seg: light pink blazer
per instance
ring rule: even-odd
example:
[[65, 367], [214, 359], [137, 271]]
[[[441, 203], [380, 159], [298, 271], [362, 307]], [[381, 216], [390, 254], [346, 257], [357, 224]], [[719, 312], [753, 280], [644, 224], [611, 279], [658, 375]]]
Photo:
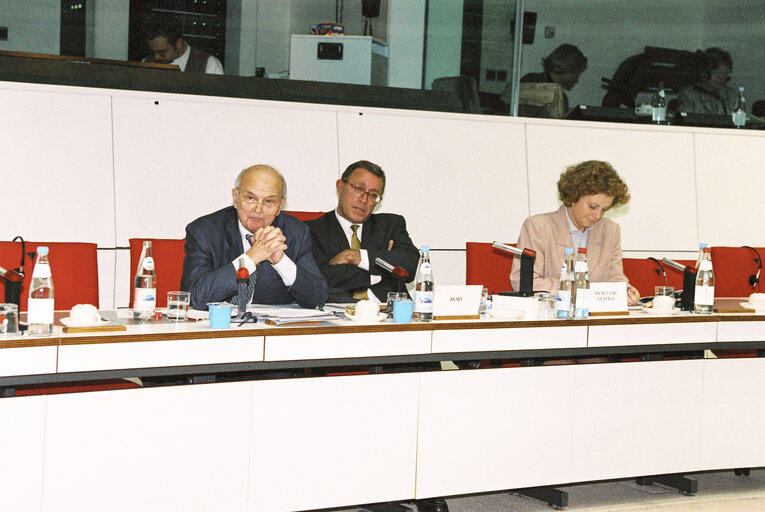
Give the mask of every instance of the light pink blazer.
[[[566, 218], [566, 208], [562, 205], [558, 211], [531, 216], [525, 220], [520, 232], [518, 243], [518, 249], [528, 248], [536, 251], [533, 286], [534, 291], [548, 291], [554, 294], [557, 290], [558, 281], [566, 247], [574, 247]], [[587, 254], [590, 280], [596, 282], [628, 282], [623, 272], [620, 228], [618, 224], [605, 218], [594, 224], [589, 234]], [[512, 289], [518, 290], [520, 278], [520, 257], [514, 257], [510, 278]]]

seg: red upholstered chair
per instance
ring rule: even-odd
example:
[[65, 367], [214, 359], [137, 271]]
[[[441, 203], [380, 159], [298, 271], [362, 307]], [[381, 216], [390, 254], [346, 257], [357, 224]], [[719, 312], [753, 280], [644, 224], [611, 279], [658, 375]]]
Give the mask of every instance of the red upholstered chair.
[[[49, 246], [49, 259], [54, 285], [56, 310], [70, 310], [75, 304], [84, 303], [99, 306], [97, 245], [93, 243], [61, 242], [31, 242], [27, 241], [24, 246], [27, 253], [24, 271], [26, 275], [22, 284], [20, 300], [21, 311], [26, 311], [30, 284], [38, 246]], [[0, 241], [0, 266], [6, 269], [17, 268], [21, 262], [21, 242]], [[5, 281], [0, 278], [0, 298], [4, 297], [5, 289]], [[28, 253], [36, 253], [30, 257]]]
[[[750, 277], [757, 274], [758, 268], [761, 268], [762, 261], [758, 262], [759, 257], [755, 251], [746, 247], [711, 247], [711, 251], [715, 280], [715, 297], [747, 297], [752, 293], [765, 291], [765, 285], [759, 283], [753, 288], [750, 282]], [[760, 255], [765, 255], [765, 248], [755, 248]], [[765, 275], [760, 274], [760, 278], [765, 280]]]
[[[659, 267], [654, 261], [647, 258], [623, 258], [623, 270], [631, 285], [636, 288], [640, 292], [641, 296], [652, 296], [654, 293], [654, 287], [666, 284], [662, 275]], [[678, 290], [682, 289], [683, 285], [683, 273], [667, 265], [663, 265], [667, 275], [667, 280], [668, 284]], [[695, 265], [695, 260], [674, 260], [684, 265]]]
[[[501, 291], [512, 291], [510, 280], [510, 274], [513, 258], [512, 254], [492, 247], [492, 243], [484, 242], [466, 242], [466, 285], [482, 285], [488, 289], [491, 295]], [[517, 244], [507, 244], [515, 247]]]
[[320, 212], [298, 211], [291, 211], [285, 210], [284, 212], [294, 216], [302, 221], [306, 221], [315, 219], [325, 214], [327, 212]]
[[129, 239], [130, 251], [130, 306], [133, 304], [134, 285], [133, 281], [140, 257], [144, 240], [152, 241], [152, 254], [154, 259], [158, 282], [157, 297], [157, 307], [165, 307], [167, 300], [167, 292], [181, 289], [180, 288], [185, 252], [185, 239], [174, 239], [133, 238]]

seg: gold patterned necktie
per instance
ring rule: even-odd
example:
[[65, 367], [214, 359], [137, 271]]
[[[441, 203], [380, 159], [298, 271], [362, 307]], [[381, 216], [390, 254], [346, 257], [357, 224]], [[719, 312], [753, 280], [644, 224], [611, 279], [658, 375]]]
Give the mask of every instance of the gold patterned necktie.
[[[361, 245], [360, 240], [358, 237], [357, 232], [359, 225], [354, 223], [351, 227], [353, 233], [352, 234], [350, 245], [352, 250], [361, 250]], [[353, 293], [353, 298], [360, 300], [368, 300], [368, 294], [366, 289], [363, 290], [359, 290]]]

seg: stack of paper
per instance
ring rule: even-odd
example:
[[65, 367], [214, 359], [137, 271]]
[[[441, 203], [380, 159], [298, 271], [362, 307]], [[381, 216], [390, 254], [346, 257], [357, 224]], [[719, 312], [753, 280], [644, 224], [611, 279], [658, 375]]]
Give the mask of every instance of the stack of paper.
[[278, 306], [256, 305], [251, 305], [246, 309], [255, 315], [260, 320], [276, 325], [303, 323], [318, 323], [324, 321], [337, 319], [335, 313], [311, 309], [307, 309], [294, 305]]

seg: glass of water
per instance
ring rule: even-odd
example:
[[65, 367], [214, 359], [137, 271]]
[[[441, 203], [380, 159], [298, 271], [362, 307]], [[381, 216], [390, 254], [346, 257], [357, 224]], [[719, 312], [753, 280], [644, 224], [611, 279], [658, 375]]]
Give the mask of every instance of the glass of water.
[[184, 291], [169, 291], [167, 294], [167, 319], [173, 321], [185, 321], [188, 315], [190, 299], [190, 292]]
[[5, 338], [11, 336], [15, 336], [19, 335], [18, 320], [18, 308], [16, 304], [10, 303], [0, 303], [0, 338]]

